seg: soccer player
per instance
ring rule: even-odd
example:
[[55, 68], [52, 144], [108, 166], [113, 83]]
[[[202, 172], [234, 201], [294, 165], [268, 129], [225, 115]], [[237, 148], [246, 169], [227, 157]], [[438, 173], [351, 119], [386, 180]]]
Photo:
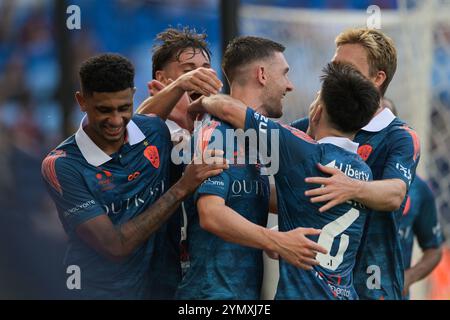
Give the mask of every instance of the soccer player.
[[[191, 202], [186, 203], [190, 218], [188, 232], [190, 267], [177, 292], [178, 299], [260, 299], [263, 274], [262, 249], [276, 253], [297, 266], [307, 268], [318, 263], [314, 258], [316, 251], [327, 252], [304, 235], [317, 235], [321, 231], [307, 228], [300, 228], [287, 232], [279, 232], [266, 228], [269, 206], [270, 185], [267, 176], [261, 175], [259, 163], [250, 160], [251, 146], [243, 141], [236, 142], [227, 135], [235, 129], [227, 123], [207, 115], [202, 122], [202, 126], [194, 134], [194, 139], [200, 147], [218, 147], [229, 155], [230, 168], [226, 173], [207, 180], [200, 186]], [[231, 96], [249, 105], [269, 117], [280, 117], [282, 113], [282, 98], [294, 88], [287, 75], [289, 68], [283, 54], [284, 46], [271, 40], [258, 37], [238, 37], [230, 42], [225, 52], [222, 65], [231, 87]], [[237, 162], [241, 156], [242, 162]], [[231, 148], [227, 149], [230, 142]]]
[[86, 60], [80, 68], [81, 91], [75, 94], [82, 111], [86, 113], [77, 132], [63, 142], [42, 161], [42, 173], [69, 238], [65, 264], [77, 273], [73, 285], [77, 292], [76, 297], [90, 299], [144, 299], [150, 297], [150, 287], [155, 280], [151, 268], [159, 235], [155, 233], [186, 197], [206, 178], [219, 173], [228, 166], [222, 162], [210, 165], [188, 165], [182, 178], [170, 188], [170, 153], [172, 146], [168, 130], [163, 121], [155, 116], [133, 115], [134, 69], [131, 63], [123, 57], [115, 54], [102, 54]]
[[[408, 189], [413, 181], [420, 154], [420, 145], [416, 132], [381, 104], [372, 120], [356, 134], [354, 141], [359, 144], [358, 153], [372, 169], [374, 181], [368, 182], [351, 179], [337, 169], [320, 166], [321, 171], [332, 176], [326, 179], [312, 177], [305, 181], [314, 184], [320, 182], [325, 186], [306, 192], [313, 203], [326, 202], [321, 208], [321, 212], [328, 210], [336, 205], [353, 199], [372, 209], [367, 219], [365, 230], [355, 269], [355, 286], [361, 299], [402, 299], [402, 291], [404, 286], [402, 253], [398, 231]], [[394, 75], [397, 64], [397, 55], [393, 41], [377, 29], [349, 29], [336, 37], [337, 46], [333, 61], [350, 63], [375, 84], [383, 96]], [[304, 120], [293, 124], [297, 128], [306, 130], [307, 125]]]
[[[403, 294], [406, 299], [409, 299], [409, 290], [410, 286], [428, 276], [440, 262], [442, 255], [442, 250], [441, 246], [444, 240], [438, 217], [434, 195], [428, 184], [416, 174], [416, 177], [411, 185], [408, 195], [406, 203], [400, 223], [399, 234], [401, 239], [403, 258], [405, 270], [404, 277], [405, 277]], [[411, 267], [414, 238], [416, 236], [423, 253], [419, 261]], [[397, 111], [393, 102], [389, 98], [383, 97], [383, 104], [388, 108], [397, 116]]]
[[[191, 100], [199, 95], [215, 94], [221, 89], [222, 83], [218, 78], [210, 63], [211, 55], [206, 40], [206, 34], [202, 34], [185, 27], [180, 29], [169, 28], [158, 34], [155, 39], [156, 43], [152, 57], [152, 72], [153, 80], [148, 83], [151, 96], [138, 108], [137, 112], [143, 114], [153, 113], [165, 119], [171, 135], [171, 140], [176, 144], [180, 143], [185, 144], [189, 143], [194, 121], [186, 111]], [[173, 298], [182, 276], [189, 264], [186, 245], [187, 216], [183, 205], [168, 220], [168, 232], [165, 233], [166, 237], [161, 243], [162, 248], [158, 252], [159, 256], [154, 260], [157, 265], [152, 268], [160, 271], [159, 281], [155, 285], [152, 291], [159, 294], [151, 296], [156, 299], [169, 299]], [[184, 165], [174, 166], [173, 173], [177, 178], [181, 175]], [[168, 109], [167, 105], [174, 107]]]
[[[319, 211], [320, 204], [310, 202], [304, 191], [312, 188], [303, 182], [306, 177], [319, 174], [317, 162], [327, 167], [336, 167], [357, 180], [368, 181], [372, 178], [371, 170], [357, 154], [357, 144], [351, 141], [357, 130], [368, 123], [379, 106], [380, 94], [371, 82], [349, 65], [330, 63], [324, 70], [322, 89], [310, 109], [311, 132], [317, 142], [299, 130], [274, 122], [238, 101], [226, 96], [214, 96], [203, 99], [202, 104], [205, 110], [238, 128], [256, 130], [260, 149], [265, 146], [273, 153], [275, 148], [279, 148], [279, 170], [275, 175], [278, 203], [279, 229], [283, 231], [293, 230], [298, 227], [310, 227], [323, 230], [320, 235], [311, 237], [328, 250], [326, 254], [318, 253], [316, 259], [321, 263], [310, 270], [303, 270], [287, 263], [284, 259], [280, 259], [280, 278], [276, 295], [276, 299], [358, 299], [353, 285], [352, 272], [366, 217], [366, 208], [355, 201], [347, 202], [334, 207], [323, 213]], [[279, 134], [279, 140], [272, 143], [272, 135]], [[194, 104], [193, 109], [200, 107]]]

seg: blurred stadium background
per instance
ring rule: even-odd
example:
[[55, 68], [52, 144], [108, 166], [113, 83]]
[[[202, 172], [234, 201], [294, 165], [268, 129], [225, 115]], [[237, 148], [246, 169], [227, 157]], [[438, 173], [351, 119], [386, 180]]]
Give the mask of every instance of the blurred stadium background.
[[[286, 56], [291, 68], [290, 77], [297, 89], [285, 100], [284, 121], [290, 121], [305, 114], [318, 88], [320, 70], [331, 58], [334, 52], [334, 37], [347, 27], [364, 26], [370, 14], [366, 10], [371, 4], [381, 7], [381, 29], [394, 39], [398, 48], [399, 60], [398, 70], [387, 94], [396, 104], [402, 117], [418, 131], [422, 145], [422, 157], [418, 172], [429, 181], [435, 194], [446, 238], [450, 238], [450, 22], [450, 0], [413, 1], [409, 0], [243, 0], [239, 1], [201, 0], [72, 0], [0, 0], [0, 298], [38, 299], [53, 298], [64, 298], [65, 273], [61, 266], [65, 247], [65, 236], [53, 205], [47, 196], [40, 175], [40, 162], [47, 152], [77, 128], [81, 115], [73, 97], [74, 91], [78, 89], [77, 70], [81, 61], [98, 52], [118, 52], [130, 58], [137, 68], [135, 106], [148, 96], [146, 84], [151, 78], [151, 49], [155, 35], [169, 26], [187, 25], [207, 33], [212, 52], [213, 68], [220, 70], [222, 43], [221, 15], [224, 3], [229, 7], [238, 4], [236, 18], [239, 33], [268, 37], [287, 45]], [[448, 243], [441, 265], [430, 278], [413, 287], [412, 299], [450, 299], [450, 254]], [[81, 30], [66, 29], [67, 6], [77, 4], [81, 10]]]

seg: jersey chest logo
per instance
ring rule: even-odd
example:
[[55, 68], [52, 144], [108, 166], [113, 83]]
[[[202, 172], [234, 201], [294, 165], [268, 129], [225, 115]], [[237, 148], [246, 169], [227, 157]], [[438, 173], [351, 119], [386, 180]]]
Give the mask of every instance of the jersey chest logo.
[[156, 169], [158, 169], [160, 165], [160, 159], [158, 149], [156, 146], [149, 145], [144, 151], [144, 155]]
[[365, 161], [368, 159], [373, 150], [372, 146], [367, 144], [360, 146], [357, 151], [358, 155]]

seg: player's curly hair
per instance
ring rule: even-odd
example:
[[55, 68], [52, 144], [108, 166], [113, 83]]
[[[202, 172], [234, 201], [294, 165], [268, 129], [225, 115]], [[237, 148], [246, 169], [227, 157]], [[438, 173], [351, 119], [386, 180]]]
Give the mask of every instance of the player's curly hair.
[[162, 70], [167, 64], [169, 62], [173, 60], [179, 60], [180, 55], [187, 49], [193, 48], [199, 50], [211, 61], [211, 53], [208, 47], [208, 44], [206, 40], [207, 36], [205, 33], [197, 33], [197, 31], [188, 27], [184, 27], [182, 28], [169, 28], [158, 34], [155, 40], [158, 42], [153, 46], [152, 67], [152, 77], [155, 79], [157, 71]]
[[379, 107], [381, 97], [380, 92], [369, 79], [366, 78], [350, 64], [331, 62], [323, 69], [322, 82], [320, 97], [325, 106], [328, 116], [329, 114], [330, 124], [338, 130], [345, 133], [354, 133], [369, 123], [372, 118]]
[[126, 58], [118, 54], [106, 53], [91, 57], [82, 63], [79, 72], [80, 81], [83, 94], [90, 95], [94, 92], [115, 92], [124, 90], [128, 88], [134, 88], [134, 76], [135, 72], [132, 63]]

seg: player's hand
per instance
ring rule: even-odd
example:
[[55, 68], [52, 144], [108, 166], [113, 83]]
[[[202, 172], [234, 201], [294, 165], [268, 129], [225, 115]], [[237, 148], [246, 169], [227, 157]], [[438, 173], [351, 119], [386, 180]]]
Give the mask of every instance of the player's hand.
[[289, 263], [299, 268], [306, 270], [312, 270], [312, 267], [320, 264], [316, 259], [316, 255], [318, 252], [326, 254], [326, 250], [315, 242], [307, 238], [306, 235], [320, 235], [321, 230], [310, 228], [302, 228], [300, 227], [287, 232], [278, 232], [278, 249], [276, 250], [283, 259]]
[[318, 168], [325, 173], [331, 175], [331, 177], [310, 177], [305, 179], [306, 183], [323, 185], [320, 187], [305, 191], [305, 195], [311, 198], [311, 203], [326, 202], [319, 210], [321, 212], [327, 211], [333, 207], [349, 200], [354, 199], [358, 189], [360, 187], [361, 181], [347, 177], [340, 169], [328, 167], [318, 164]]
[[147, 87], [150, 95], [152, 96], [157, 95], [160, 91], [166, 87], [164, 84], [157, 80], [153, 79], [147, 83]]
[[221, 173], [229, 167], [226, 159], [223, 157], [224, 153], [222, 150], [207, 150], [199, 157], [194, 158], [191, 162], [186, 168], [182, 177], [178, 182], [181, 189], [185, 191], [186, 195], [193, 193], [201, 183], [205, 180], [210, 177], [215, 176]]
[[200, 67], [184, 74], [175, 80], [177, 86], [186, 92], [194, 92], [206, 96], [219, 93], [223, 85], [221, 81], [218, 78], [216, 73], [213, 69]]

